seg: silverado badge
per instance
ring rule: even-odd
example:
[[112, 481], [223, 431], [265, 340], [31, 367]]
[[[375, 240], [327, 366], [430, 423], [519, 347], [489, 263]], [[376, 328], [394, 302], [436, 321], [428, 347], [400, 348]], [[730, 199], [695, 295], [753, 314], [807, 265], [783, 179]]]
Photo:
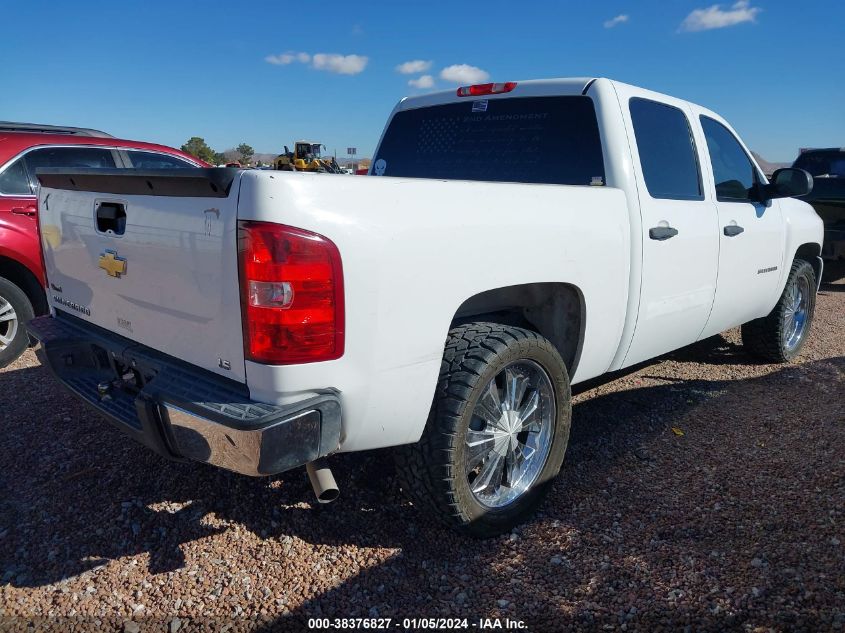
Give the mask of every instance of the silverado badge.
[[106, 271], [107, 275], [118, 278], [126, 272], [127, 266], [127, 262], [125, 258], [118, 257], [116, 251], [112, 250], [105, 250], [103, 254], [99, 258], [99, 267]]

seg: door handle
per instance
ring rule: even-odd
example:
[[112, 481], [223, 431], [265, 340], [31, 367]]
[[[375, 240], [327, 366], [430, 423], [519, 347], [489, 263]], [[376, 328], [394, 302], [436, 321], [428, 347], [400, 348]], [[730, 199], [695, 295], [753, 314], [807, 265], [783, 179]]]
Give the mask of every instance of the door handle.
[[732, 225], [728, 225], [723, 228], [723, 232], [725, 236], [731, 237], [736, 236], [744, 232], [744, 228], [740, 226], [734, 224]]
[[13, 207], [10, 212], [17, 215], [22, 215], [32, 217], [36, 215], [36, 205], [29, 205], [26, 207]]
[[649, 237], [653, 240], [664, 241], [678, 235], [678, 230], [668, 226], [657, 226], [649, 229]]

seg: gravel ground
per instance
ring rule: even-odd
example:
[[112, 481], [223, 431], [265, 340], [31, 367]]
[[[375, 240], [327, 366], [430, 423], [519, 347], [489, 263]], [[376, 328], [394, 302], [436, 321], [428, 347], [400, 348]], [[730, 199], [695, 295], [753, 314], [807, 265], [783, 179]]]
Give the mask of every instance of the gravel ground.
[[332, 506], [317, 508], [303, 471], [270, 479], [249, 479], [200, 465], [169, 463], [127, 440], [58, 388], [30, 351], [0, 376], [0, 628], [24, 630], [33, 620], [40, 629], [195, 630], [297, 630], [312, 616], [459, 617], [507, 617], [525, 622], [529, 630], [844, 630], [845, 620], [845, 283], [822, 286], [813, 334], [799, 362], [784, 366], [759, 364], [743, 353], [736, 330], [704, 342], [577, 395], [569, 450], [563, 471], [540, 515], [511, 534], [486, 542], [469, 541], [439, 527], [409, 504], [397, 488], [388, 451], [338, 457], [333, 461], [342, 496]]

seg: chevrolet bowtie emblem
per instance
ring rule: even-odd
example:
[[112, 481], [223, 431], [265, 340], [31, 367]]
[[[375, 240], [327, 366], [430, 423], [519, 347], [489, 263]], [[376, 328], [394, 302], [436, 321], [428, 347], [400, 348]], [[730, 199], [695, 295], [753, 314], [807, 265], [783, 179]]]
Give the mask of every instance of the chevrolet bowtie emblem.
[[110, 250], [106, 250], [99, 258], [99, 267], [106, 271], [106, 273], [110, 276], [118, 278], [125, 274], [127, 269], [127, 262], [125, 258], [118, 257], [116, 251]]

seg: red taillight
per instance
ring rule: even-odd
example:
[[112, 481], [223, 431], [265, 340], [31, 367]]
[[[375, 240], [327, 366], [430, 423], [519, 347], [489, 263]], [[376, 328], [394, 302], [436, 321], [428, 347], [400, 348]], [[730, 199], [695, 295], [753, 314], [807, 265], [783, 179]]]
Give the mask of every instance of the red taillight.
[[315, 233], [279, 224], [262, 222], [239, 222], [239, 248], [244, 344], [246, 359], [269, 364], [289, 364], [332, 360], [342, 356], [344, 349], [344, 298], [342, 265], [337, 247], [328, 239]]
[[505, 82], [503, 83], [487, 83], [461, 87], [457, 89], [457, 97], [476, 96], [505, 93], [512, 91], [516, 86], [518, 82]]

